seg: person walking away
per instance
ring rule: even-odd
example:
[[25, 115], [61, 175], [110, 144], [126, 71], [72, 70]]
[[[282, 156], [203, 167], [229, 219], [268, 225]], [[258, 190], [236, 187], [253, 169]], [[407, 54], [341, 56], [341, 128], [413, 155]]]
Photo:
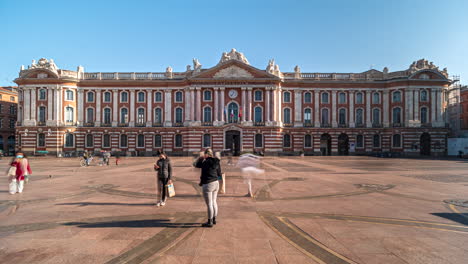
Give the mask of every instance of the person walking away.
[[217, 196], [219, 188], [218, 176], [221, 176], [220, 160], [213, 157], [213, 151], [210, 149], [205, 149], [204, 156], [200, 156], [194, 167], [201, 168], [201, 173], [199, 186], [202, 186], [203, 194], [205, 202], [207, 206], [208, 220], [206, 223], [202, 224], [203, 227], [213, 227], [216, 223], [216, 219], [218, 212], [217, 200]]
[[248, 191], [247, 196], [249, 197], [253, 197], [252, 184], [252, 178], [264, 173], [264, 170], [263, 170], [259, 168], [260, 163], [260, 159], [258, 156], [251, 154], [245, 154], [241, 155], [238, 161], [237, 166], [241, 169], [242, 175], [244, 178], [244, 183], [246, 183], [248, 188]]
[[172, 167], [170, 159], [167, 156], [163, 151], [159, 155], [159, 160], [155, 163], [154, 168], [157, 172], [157, 196], [161, 200], [157, 201], [156, 206], [164, 206], [166, 202], [167, 196], [167, 190], [166, 186], [171, 183], [172, 183], [171, 179], [172, 175]]
[[19, 152], [21, 153], [17, 153], [16, 157], [12, 163], [10, 165], [16, 167], [16, 178], [17, 190], [18, 194], [23, 192], [25, 174], [31, 175], [32, 173], [28, 160], [24, 157], [23, 153]]
[[109, 166], [109, 164], [111, 153], [109, 151], [105, 151], [103, 155], [104, 159], [104, 163], [108, 166]]
[[120, 163], [120, 155], [118, 151], [115, 156], [116, 157], [115, 164], [118, 166]]

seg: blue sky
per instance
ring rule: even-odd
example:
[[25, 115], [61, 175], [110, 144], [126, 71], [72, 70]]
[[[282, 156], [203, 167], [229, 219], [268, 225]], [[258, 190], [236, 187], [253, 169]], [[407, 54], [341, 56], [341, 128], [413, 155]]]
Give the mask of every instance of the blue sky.
[[450, 75], [460, 75], [463, 83], [468, 84], [468, 1], [401, 0], [323, 1], [253, 1], [175, 1], [96, 1], [32, 1], [0, 0], [0, 85], [12, 85], [22, 64], [29, 65], [32, 59], [53, 58], [59, 68], [75, 70], [78, 65], [83, 65], [88, 72], [100, 71], [105, 72], [127, 71], [160, 72], [170, 65], [176, 71], [184, 71], [186, 65], [192, 64], [192, 58], [198, 58], [204, 68], [213, 67], [218, 61], [222, 52], [235, 48], [244, 54], [253, 66], [264, 69], [269, 59], [274, 58], [282, 71], [293, 71], [294, 65], [299, 65], [303, 72], [362, 72], [372, 67], [381, 71], [386, 65], [392, 71], [407, 69], [413, 61], [425, 57], [441, 68], [447, 67]]

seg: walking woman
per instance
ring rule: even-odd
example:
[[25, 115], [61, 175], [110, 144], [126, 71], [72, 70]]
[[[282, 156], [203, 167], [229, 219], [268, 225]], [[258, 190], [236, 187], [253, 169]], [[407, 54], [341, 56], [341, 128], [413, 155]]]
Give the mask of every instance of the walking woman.
[[21, 193], [22, 193], [24, 186], [24, 184], [25, 174], [29, 175], [33, 174], [28, 161], [24, 156], [23, 153], [17, 153], [16, 157], [12, 163], [11, 164], [12, 167], [16, 167], [16, 176], [14, 180], [16, 180], [17, 188], [15, 192], [9, 191], [13, 194], [16, 192]]
[[164, 152], [160, 152], [159, 157], [159, 159], [154, 166], [154, 168], [157, 172], [157, 178], [158, 176], [157, 185], [157, 197], [161, 199], [156, 203], [156, 206], [164, 206], [167, 198], [167, 190], [166, 185], [170, 184], [171, 183], [172, 171], [172, 166], [170, 160]]
[[218, 211], [217, 201], [217, 196], [219, 188], [218, 176], [221, 176], [221, 171], [220, 160], [213, 157], [213, 151], [210, 149], [206, 149], [203, 156], [201, 156], [196, 162], [195, 167], [201, 168], [201, 174], [200, 181], [199, 185], [202, 186], [203, 194], [207, 206], [208, 216], [208, 221], [201, 226], [205, 227], [213, 227], [216, 223], [216, 219]]

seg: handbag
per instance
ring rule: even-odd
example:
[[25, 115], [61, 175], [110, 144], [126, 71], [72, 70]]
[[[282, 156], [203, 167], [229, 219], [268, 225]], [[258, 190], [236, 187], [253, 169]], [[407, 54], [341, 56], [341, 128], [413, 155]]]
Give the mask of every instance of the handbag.
[[225, 178], [225, 173], [222, 173], [222, 176], [218, 178], [220, 184], [219, 191], [220, 194], [225, 194], [226, 191], [225, 188], [226, 183], [225, 182], [226, 176]]
[[174, 185], [175, 184], [171, 183], [166, 185], [168, 197], [173, 197], [175, 196], [175, 192]]
[[16, 168], [17, 170], [16, 166], [11, 166], [8, 171], [7, 176], [9, 176], [8, 181], [10, 182], [14, 179], [16, 178]]

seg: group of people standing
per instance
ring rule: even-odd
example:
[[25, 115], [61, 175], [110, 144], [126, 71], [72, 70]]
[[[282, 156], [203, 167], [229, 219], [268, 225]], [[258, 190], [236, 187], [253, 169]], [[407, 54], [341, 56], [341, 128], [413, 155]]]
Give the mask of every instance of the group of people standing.
[[[222, 176], [220, 157], [216, 157], [211, 149], [206, 149], [194, 163], [194, 166], [201, 169], [201, 173], [199, 185], [202, 189], [204, 199], [207, 206], [208, 219], [206, 223], [202, 224], [203, 227], [213, 227], [216, 223], [216, 218], [218, 213], [217, 196], [219, 189], [219, 180]], [[167, 196], [167, 185], [172, 183], [172, 166], [170, 160], [164, 152], [160, 152], [159, 159], [155, 162], [154, 168], [157, 172], [157, 176], [158, 178], [157, 183], [158, 199], [160, 196], [160, 200], [157, 201], [156, 206], [163, 206], [166, 204]]]

